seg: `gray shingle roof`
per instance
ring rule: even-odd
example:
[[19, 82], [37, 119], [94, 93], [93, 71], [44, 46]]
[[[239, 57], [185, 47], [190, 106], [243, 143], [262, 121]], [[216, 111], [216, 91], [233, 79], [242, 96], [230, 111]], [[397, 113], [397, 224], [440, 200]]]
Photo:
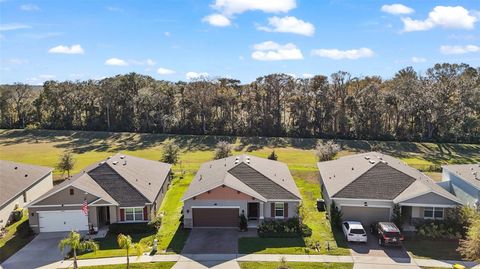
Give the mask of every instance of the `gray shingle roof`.
[[53, 169], [48, 167], [33, 165], [2, 160], [0, 160], [0, 207], [1, 207], [10, 200], [20, 194], [26, 189], [33, 185], [38, 181], [43, 178], [50, 173]]
[[230, 187], [263, 201], [270, 199], [292, 199], [299, 200], [301, 196], [286, 164], [280, 162], [243, 154], [243, 155], [233, 156], [226, 158], [203, 163], [188, 188], [182, 199], [183, 201], [222, 185]]
[[442, 167], [445, 168], [452, 172], [463, 179], [467, 182], [480, 189], [480, 163], [476, 164], [464, 164], [446, 165]]
[[[351, 198], [364, 199], [378, 199], [391, 200], [396, 203], [430, 192], [438, 194], [458, 203], [461, 203], [457, 198], [438, 185], [426, 175], [402, 162], [402, 161], [391, 156], [375, 152], [365, 153], [342, 157], [336, 160], [317, 163], [324, 186], [327, 192], [330, 197], [339, 197], [335, 195], [347, 195]], [[354, 193], [354, 188], [347, 187], [351, 185], [360, 188]], [[349, 191], [342, 194], [338, 194], [344, 189]], [[359, 182], [355, 183], [358, 178]], [[414, 182], [410, 182], [413, 178]]]
[[144, 204], [147, 202], [154, 202], [171, 169], [171, 165], [161, 162], [149, 160], [119, 153], [107, 159], [93, 164], [87, 167], [67, 180], [56, 186], [51, 190], [36, 200], [31, 203], [32, 204], [49, 196], [61, 189], [71, 185], [86, 191], [113, 204], [124, 206], [130, 206], [134, 203]]

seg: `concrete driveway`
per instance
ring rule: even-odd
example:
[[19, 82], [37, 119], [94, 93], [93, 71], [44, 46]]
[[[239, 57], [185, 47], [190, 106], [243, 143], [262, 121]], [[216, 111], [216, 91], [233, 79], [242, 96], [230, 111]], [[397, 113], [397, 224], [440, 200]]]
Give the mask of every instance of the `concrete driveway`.
[[33, 240], [3, 263], [0, 265], [5, 269], [28, 269], [41, 267], [56, 262], [60, 261], [64, 258], [58, 247], [59, 241], [65, 237], [69, 233], [63, 232], [56, 232], [54, 233], [41, 233], [34, 238]]
[[238, 229], [234, 228], [230, 229], [222, 228], [193, 228], [185, 244], [182, 254], [236, 254], [238, 251], [238, 242], [239, 234]]
[[382, 257], [389, 258], [397, 262], [410, 263], [411, 259], [407, 252], [403, 247], [387, 246], [379, 246], [378, 240], [374, 235], [368, 234], [367, 244], [361, 243], [349, 242], [348, 244], [351, 250], [350, 250], [352, 257], [359, 256]]

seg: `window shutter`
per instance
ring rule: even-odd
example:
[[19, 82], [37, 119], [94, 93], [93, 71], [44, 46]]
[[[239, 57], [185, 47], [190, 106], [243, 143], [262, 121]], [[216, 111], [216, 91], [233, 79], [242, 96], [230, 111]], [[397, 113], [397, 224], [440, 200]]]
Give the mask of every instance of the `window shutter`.
[[125, 209], [120, 209], [120, 221], [125, 221]]
[[271, 218], [275, 218], [275, 203], [271, 203]]
[[143, 209], [143, 214], [144, 220], [148, 220], [148, 212], [147, 207], [146, 205]]
[[284, 218], [288, 218], [288, 204], [286, 201], [284, 204]]

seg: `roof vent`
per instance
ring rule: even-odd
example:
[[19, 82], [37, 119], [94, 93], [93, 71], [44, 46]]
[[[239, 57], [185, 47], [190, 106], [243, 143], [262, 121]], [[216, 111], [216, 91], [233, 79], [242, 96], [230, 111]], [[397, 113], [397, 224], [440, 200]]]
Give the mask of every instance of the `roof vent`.
[[382, 156], [377, 156], [378, 159], [382, 160]]
[[148, 185], [151, 185], [151, 182], [149, 182]]
[[369, 160], [370, 165], [371, 164], [375, 164], [375, 161], [371, 160]]
[[352, 167], [351, 169], [353, 172], [354, 168], [354, 167]]
[[114, 165], [118, 164], [118, 161], [113, 161], [112, 164]]
[[[235, 164], [238, 164], [239, 162], [238, 158], [236, 161], [235, 159]], [[226, 165], [225, 164], [225, 166], [226, 166]]]
[[16, 170], [19, 168], [16, 166], [13, 168]]
[[124, 159], [125, 157], [126, 156], [122, 155], [121, 154], [120, 159]]
[[246, 161], [247, 164], [250, 164], [250, 160], [248, 158]]
[[367, 160], [370, 160], [370, 157], [368, 156], [363, 157]]
[[127, 161], [125, 159], [123, 165], [127, 165]]
[[202, 180], [202, 175], [200, 175], [199, 180], [199, 181]]
[[235, 160], [239, 160], [239, 159], [238, 155], [235, 159]]
[[384, 160], [381, 160], [382, 163], [387, 164], [388, 164], [388, 162]]
[[28, 177], [28, 174], [25, 174], [25, 177]]
[[250, 156], [246, 156], [246, 159], [249, 160], [250, 160]]

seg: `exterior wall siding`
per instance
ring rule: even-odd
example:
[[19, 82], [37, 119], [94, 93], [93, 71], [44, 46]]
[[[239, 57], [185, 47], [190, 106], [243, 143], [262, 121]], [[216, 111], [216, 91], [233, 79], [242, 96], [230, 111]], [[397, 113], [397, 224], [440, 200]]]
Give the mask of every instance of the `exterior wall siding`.
[[155, 216], [160, 209], [164, 198], [169, 188], [169, 186], [172, 180], [171, 173], [169, 173], [166, 179], [161, 188], [159, 193], [156, 198], [154, 203], [151, 207], [149, 211], [151, 216]]
[[16, 205], [21, 208], [22, 208], [29, 203], [33, 201], [48, 191], [53, 187], [53, 179], [51, 171], [49, 174], [44, 177], [35, 184], [25, 190], [24, 194], [25, 193], [26, 202], [24, 202], [24, 195], [22, 192], [0, 209], [0, 227], [4, 226], [6, 225], [12, 211], [15, 209]]
[[[36, 203], [35, 206], [44, 205], [59, 205], [66, 204], [64, 205], [73, 204], [82, 204], [86, 197], [88, 203], [92, 202], [99, 198], [91, 194], [85, 195], [85, 191], [82, 190], [75, 187], [70, 186]], [[70, 195], [70, 189], [73, 189], [74, 193], [73, 195]]]

